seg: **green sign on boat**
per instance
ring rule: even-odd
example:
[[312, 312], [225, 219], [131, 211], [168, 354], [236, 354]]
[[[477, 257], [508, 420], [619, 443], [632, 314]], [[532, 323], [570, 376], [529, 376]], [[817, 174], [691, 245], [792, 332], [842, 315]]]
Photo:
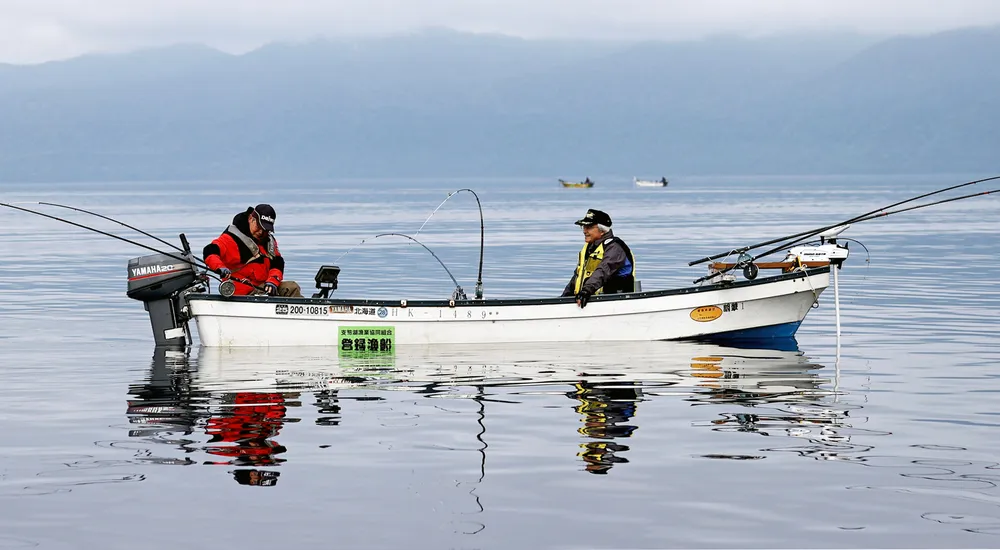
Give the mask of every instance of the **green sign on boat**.
[[376, 327], [366, 326], [339, 326], [338, 330], [339, 350], [339, 356], [358, 356], [393, 355], [395, 348], [395, 326], [380, 326]]

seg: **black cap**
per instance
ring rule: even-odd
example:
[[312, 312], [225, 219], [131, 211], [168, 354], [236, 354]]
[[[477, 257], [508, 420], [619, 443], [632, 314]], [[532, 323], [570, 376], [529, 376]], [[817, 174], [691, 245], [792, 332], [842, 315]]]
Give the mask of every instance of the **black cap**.
[[598, 224], [610, 227], [612, 226], [612, 221], [610, 216], [606, 213], [600, 210], [590, 209], [583, 218], [575, 222], [575, 224], [583, 226], [588, 225]]
[[274, 223], [276, 219], [276, 213], [272, 206], [265, 204], [259, 204], [252, 210], [256, 217], [262, 228], [269, 232], [274, 232]]

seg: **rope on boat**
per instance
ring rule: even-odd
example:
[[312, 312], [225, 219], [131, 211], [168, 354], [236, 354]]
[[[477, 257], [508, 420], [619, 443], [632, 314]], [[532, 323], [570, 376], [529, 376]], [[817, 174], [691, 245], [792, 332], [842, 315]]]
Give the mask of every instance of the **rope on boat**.
[[[820, 307], [819, 294], [814, 287], [811, 282], [811, 278], [807, 271], [806, 267], [800, 263], [800, 264], [793, 269], [793, 271], [798, 271], [803, 273], [806, 281], [810, 288], [810, 289], [814, 296], [814, 303], [810, 306], [814, 309]], [[831, 264], [831, 269], [836, 269], [836, 267]]]

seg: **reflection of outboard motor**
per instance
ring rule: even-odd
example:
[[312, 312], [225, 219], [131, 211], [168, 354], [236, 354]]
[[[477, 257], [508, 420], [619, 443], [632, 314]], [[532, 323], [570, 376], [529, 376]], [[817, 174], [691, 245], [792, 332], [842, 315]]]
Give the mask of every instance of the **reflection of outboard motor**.
[[[178, 256], [165, 254], [156, 254], [130, 259], [128, 263], [128, 282], [127, 293], [128, 297], [144, 302], [144, 307], [149, 313], [156, 346], [184, 347], [187, 343], [188, 319], [186, 306], [182, 297], [189, 292], [206, 290], [200, 283], [200, 278], [192, 263], [180, 260]], [[186, 256], [190, 258], [190, 250], [182, 234]]]

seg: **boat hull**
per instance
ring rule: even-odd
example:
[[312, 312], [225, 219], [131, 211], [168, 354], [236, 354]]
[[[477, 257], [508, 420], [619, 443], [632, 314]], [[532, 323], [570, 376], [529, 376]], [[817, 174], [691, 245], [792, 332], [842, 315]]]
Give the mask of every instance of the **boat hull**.
[[668, 182], [660, 181], [646, 180], [634, 179], [635, 186], [640, 187], [666, 187], [668, 184]]
[[426, 344], [616, 341], [638, 341], [700, 339], [724, 340], [746, 338], [787, 337], [793, 334], [829, 282], [829, 267], [747, 281], [674, 290], [594, 297], [583, 310], [570, 298], [464, 301], [414, 301], [307, 299], [249, 296], [226, 298], [216, 295], [190, 295], [187, 301], [203, 347], [339, 346], [341, 328], [382, 329], [391, 327], [396, 345]]

